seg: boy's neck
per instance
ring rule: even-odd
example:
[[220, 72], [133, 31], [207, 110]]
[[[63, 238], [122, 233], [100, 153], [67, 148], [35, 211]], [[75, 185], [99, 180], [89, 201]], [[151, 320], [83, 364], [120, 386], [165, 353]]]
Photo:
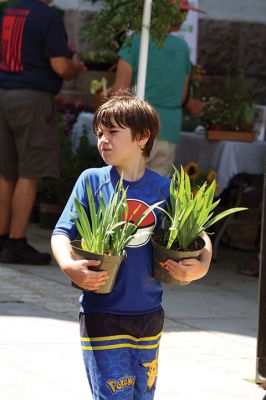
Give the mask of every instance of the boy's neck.
[[116, 169], [120, 176], [123, 172], [123, 179], [124, 179], [130, 182], [136, 181], [138, 180], [144, 175], [145, 171], [145, 161], [143, 158], [140, 163], [137, 166], [136, 163], [132, 169], [132, 166], [120, 167], [116, 166]]

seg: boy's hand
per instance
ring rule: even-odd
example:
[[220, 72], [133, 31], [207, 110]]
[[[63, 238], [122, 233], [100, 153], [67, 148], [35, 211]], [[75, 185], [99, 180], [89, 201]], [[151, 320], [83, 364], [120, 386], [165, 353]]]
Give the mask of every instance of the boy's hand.
[[173, 278], [184, 283], [199, 279], [206, 275], [208, 271], [209, 266], [202, 262], [196, 259], [192, 258], [193, 259], [184, 259], [177, 262], [173, 260], [169, 259], [164, 263], [160, 263], [161, 266], [166, 269]]
[[99, 265], [101, 261], [93, 260], [73, 260], [70, 265], [65, 265], [63, 269], [65, 273], [75, 284], [84, 289], [92, 291], [97, 290], [101, 286], [105, 284], [108, 278], [108, 273], [105, 271], [94, 271], [89, 268], [94, 267]]

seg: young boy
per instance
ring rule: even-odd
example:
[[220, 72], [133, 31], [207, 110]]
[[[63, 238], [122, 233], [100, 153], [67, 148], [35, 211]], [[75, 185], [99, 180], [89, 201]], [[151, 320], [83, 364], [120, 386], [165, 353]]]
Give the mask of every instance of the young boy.
[[[169, 179], [145, 168], [145, 160], [149, 155], [155, 138], [159, 130], [159, 120], [157, 114], [150, 105], [134, 96], [127, 94], [112, 97], [98, 109], [94, 117], [93, 128], [98, 140], [98, 150], [108, 166], [84, 171], [78, 179], [68, 202], [55, 228], [52, 238], [52, 247], [56, 260], [66, 276], [79, 286], [86, 289], [81, 295], [80, 330], [84, 362], [94, 400], [112, 399], [121, 400], [149, 400], [154, 398], [158, 361], [159, 344], [163, 326], [164, 312], [161, 306], [162, 296], [162, 286], [152, 275], [152, 248], [150, 238], [142, 235], [127, 246], [126, 251], [127, 255], [125, 260], [121, 265], [114, 288], [110, 294], [96, 294], [92, 292], [107, 281], [107, 272], [95, 272], [89, 268], [99, 264], [96, 260], [73, 260], [69, 242], [77, 237], [77, 230], [69, 212], [76, 213], [72, 195], [75, 193], [84, 206], [88, 207], [86, 196], [86, 181], [89, 181], [97, 206], [99, 190], [103, 193], [106, 203], [112, 196], [116, 185], [123, 171], [124, 185], [127, 189], [127, 198], [136, 209], [141, 204], [144, 208], [158, 201], [169, 199]], [[173, 277], [182, 281], [189, 281], [201, 278], [208, 272], [211, 256], [211, 245], [208, 236], [204, 234], [206, 245], [199, 261], [194, 259], [177, 262], [168, 259], [166, 268]], [[150, 234], [159, 224], [160, 211], [155, 209], [152, 213], [147, 230]]]

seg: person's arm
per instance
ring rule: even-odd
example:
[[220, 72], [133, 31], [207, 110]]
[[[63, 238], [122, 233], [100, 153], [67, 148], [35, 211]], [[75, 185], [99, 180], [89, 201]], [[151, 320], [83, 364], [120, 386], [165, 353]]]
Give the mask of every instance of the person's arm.
[[197, 99], [190, 97], [187, 102], [185, 106], [192, 114], [198, 116], [196, 115], [201, 115], [207, 103]]
[[205, 240], [205, 246], [202, 253], [199, 258], [199, 260], [195, 259], [183, 259], [178, 262], [171, 260], [167, 260], [164, 267], [174, 279], [184, 282], [196, 280], [201, 278], [207, 274], [211, 262], [212, 252], [212, 245], [208, 235], [204, 231], [200, 236]]
[[182, 99], [182, 106], [183, 108], [187, 108], [193, 115], [198, 115], [202, 114], [204, 108], [206, 104], [206, 103], [200, 100], [190, 97], [190, 88], [189, 90], [190, 82], [190, 76], [186, 76], [185, 84]]
[[190, 75], [186, 75], [184, 86], [184, 88], [182, 98], [182, 105], [186, 104], [190, 95], [189, 93], [190, 79]]
[[96, 290], [101, 286], [105, 284], [108, 278], [108, 273], [105, 271], [101, 271], [99, 272], [90, 270], [90, 267], [97, 266], [99, 265], [100, 261], [96, 260], [75, 259], [71, 248], [70, 241], [68, 237], [64, 235], [57, 234], [52, 236], [51, 243], [53, 253], [56, 260], [61, 269], [66, 276], [77, 285], [87, 290]]
[[126, 90], [130, 88], [132, 80], [132, 75], [133, 73], [132, 68], [124, 59], [120, 58], [117, 65], [117, 69], [115, 79], [111, 92], [114, 93], [120, 90]]
[[65, 80], [70, 80], [76, 78], [79, 74], [80, 73], [86, 70], [85, 64], [81, 62], [74, 57], [70, 59], [63, 57], [52, 57], [48, 60], [50, 60], [50, 64], [55, 73]]

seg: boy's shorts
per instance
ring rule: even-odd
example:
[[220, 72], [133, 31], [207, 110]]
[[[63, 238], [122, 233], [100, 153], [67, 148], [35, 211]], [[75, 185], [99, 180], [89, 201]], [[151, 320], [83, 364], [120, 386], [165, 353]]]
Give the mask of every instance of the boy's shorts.
[[152, 400], [154, 397], [158, 367], [158, 354], [164, 319], [164, 311], [162, 309], [148, 314], [137, 315], [91, 314], [80, 314], [80, 325], [81, 343], [86, 371], [94, 400], [112, 399], [117, 400]]
[[18, 178], [35, 178], [50, 177], [55, 178], [59, 177], [59, 162], [60, 140], [57, 124], [57, 119], [56, 108], [53, 95], [49, 93], [25, 89], [15, 90], [0, 89], [0, 159], [3, 178], [14, 180]]

